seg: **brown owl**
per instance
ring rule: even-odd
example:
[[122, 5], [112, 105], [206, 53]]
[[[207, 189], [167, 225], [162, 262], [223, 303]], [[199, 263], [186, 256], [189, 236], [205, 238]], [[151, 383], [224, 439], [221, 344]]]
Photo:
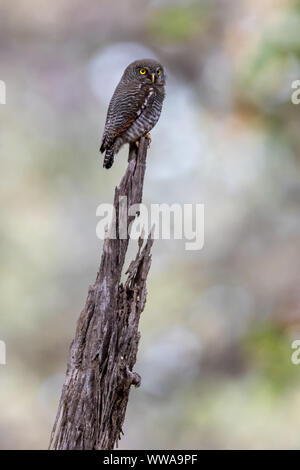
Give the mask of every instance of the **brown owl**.
[[112, 166], [114, 160], [114, 156], [120, 149], [123, 144], [135, 142], [150, 132], [157, 122], [160, 116], [163, 102], [165, 95], [165, 84], [166, 78], [164, 70], [161, 64], [154, 60], [150, 59], [142, 59], [133, 62], [127, 66], [119, 83], [116, 88], [109, 105], [100, 151], [105, 153], [103, 166], [108, 169]]

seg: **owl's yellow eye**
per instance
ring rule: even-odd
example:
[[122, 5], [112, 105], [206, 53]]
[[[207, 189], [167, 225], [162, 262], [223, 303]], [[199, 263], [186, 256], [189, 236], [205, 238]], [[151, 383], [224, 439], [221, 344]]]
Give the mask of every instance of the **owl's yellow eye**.
[[139, 70], [139, 71], [141, 75], [145, 75], [146, 73], [146, 69], [142, 68]]
[[157, 72], [157, 75], [161, 75], [161, 70], [160, 68]]

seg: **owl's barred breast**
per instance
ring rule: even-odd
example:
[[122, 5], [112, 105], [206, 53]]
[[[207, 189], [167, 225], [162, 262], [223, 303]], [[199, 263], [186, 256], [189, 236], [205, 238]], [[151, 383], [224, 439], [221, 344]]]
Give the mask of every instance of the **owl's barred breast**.
[[160, 94], [155, 89], [151, 88], [145, 102], [143, 109], [141, 109], [137, 118], [132, 124], [129, 128], [124, 135], [125, 142], [133, 142], [137, 140], [144, 135], [151, 131], [159, 119], [161, 113], [163, 101], [163, 97], [160, 97]]
[[[104, 162], [104, 167], [108, 168], [112, 165], [114, 156], [120, 149], [123, 144], [137, 141], [143, 136], [151, 131], [159, 119], [165, 94], [165, 77], [162, 67], [158, 62], [147, 59], [140, 61], [136, 61], [127, 67], [114, 93], [109, 106], [100, 152], [106, 151]], [[144, 77], [137, 75], [142, 69]]]

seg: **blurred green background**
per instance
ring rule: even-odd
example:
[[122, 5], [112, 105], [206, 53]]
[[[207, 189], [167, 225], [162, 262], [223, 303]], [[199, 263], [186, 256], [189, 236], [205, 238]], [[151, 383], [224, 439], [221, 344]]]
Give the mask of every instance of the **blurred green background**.
[[291, 104], [291, 83], [300, 77], [300, 1], [284, 0], [184, 0], [53, 0], [16, 0], [9, 2], [2, 0], [0, 4], [0, 79], [7, 83], [7, 105], [0, 105], [1, 203], [1, 310], [0, 339], [7, 343], [7, 365], [0, 367], [0, 449], [37, 449], [47, 448], [65, 372], [69, 346], [90, 285], [94, 282], [103, 244], [96, 238], [96, 206], [112, 201], [114, 189], [125, 170], [127, 149], [122, 150], [111, 171], [104, 171], [98, 149], [110, 96], [126, 65], [137, 57], [157, 57], [166, 67], [168, 75], [167, 97], [159, 124], [152, 133], [143, 200], [148, 203], [205, 203], [205, 245], [203, 251], [185, 251], [183, 240], [155, 241], [148, 285], [148, 301], [139, 326], [142, 334], [136, 371], [142, 375], [142, 388], [132, 390], [120, 449], [300, 448], [300, 366], [291, 365], [291, 341], [300, 338], [300, 183], [300, 106]]

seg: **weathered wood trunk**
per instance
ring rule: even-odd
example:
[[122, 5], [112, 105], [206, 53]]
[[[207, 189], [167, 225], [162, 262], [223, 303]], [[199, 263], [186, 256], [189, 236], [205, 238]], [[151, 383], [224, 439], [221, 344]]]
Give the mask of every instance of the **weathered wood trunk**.
[[[55, 449], [113, 449], [120, 439], [131, 385], [139, 386], [141, 377], [133, 369], [136, 359], [139, 340], [138, 323], [146, 301], [146, 281], [151, 262], [151, 249], [153, 241], [149, 238], [142, 247], [143, 241], [139, 239], [137, 258], [132, 261], [127, 272], [128, 278], [123, 286], [120, 281], [129, 240], [119, 238], [117, 223], [117, 239], [105, 238], [100, 266], [95, 283], [89, 289], [86, 303], [78, 321], [75, 337], [71, 345], [66, 377], [61, 396], [59, 407], [51, 437], [50, 448]], [[142, 199], [148, 140], [142, 137], [138, 148], [134, 145], [130, 146], [128, 167], [122, 181], [115, 191], [114, 204], [117, 222], [121, 207], [119, 203], [120, 197], [127, 196], [127, 207], [141, 203]], [[135, 217], [127, 215], [127, 228]]]

